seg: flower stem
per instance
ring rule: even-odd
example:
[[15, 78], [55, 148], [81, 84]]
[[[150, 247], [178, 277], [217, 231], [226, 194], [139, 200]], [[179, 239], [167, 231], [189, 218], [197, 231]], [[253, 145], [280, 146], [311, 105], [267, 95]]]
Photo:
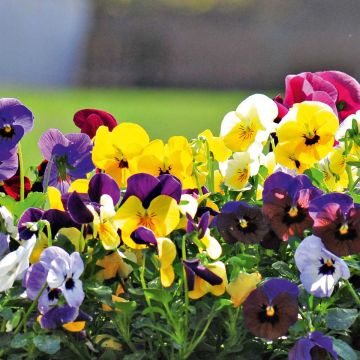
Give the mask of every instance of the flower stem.
[[349, 290], [354, 300], [359, 307], [360, 307], [360, 300], [359, 296], [351, 284], [347, 279], [344, 279], [345, 283]]
[[24, 166], [22, 150], [20, 142], [18, 145], [19, 169], [20, 175], [20, 201], [23, 201], [25, 197], [25, 190], [24, 171]]
[[22, 327], [26, 328], [26, 323], [28, 318], [33, 310], [37, 304], [39, 299], [46, 288], [47, 286], [47, 282], [45, 282], [39, 292], [36, 297], [31, 304], [28, 310], [24, 316], [22, 320], [19, 324], [14, 333], [15, 336], [19, 332]]
[[[144, 291], [144, 296], [148, 307], [150, 308], [151, 306], [151, 301], [148, 297], [145, 291], [147, 286], [146, 284], [145, 277], [145, 272], [146, 258], [146, 254], [144, 251], [142, 254], [143, 258], [142, 259], [142, 265], [140, 273], [140, 277], [142, 288]], [[153, 322], [155, 322], [154, 314], [150, 312], [150, 316]]]
[[[189, 298], [188, 291], [189, 293], [187, 278], [187, 277], [184, 265], [183, 268], [183, 278], [184, 292], [185, 308], [184, 321], [185, 327], [187, 330], [188, 326], [188, 314], [189, 302]], [[186, 236], [185, 234], [182, 238], [182, 259], [183, 261], [186, 260]]]

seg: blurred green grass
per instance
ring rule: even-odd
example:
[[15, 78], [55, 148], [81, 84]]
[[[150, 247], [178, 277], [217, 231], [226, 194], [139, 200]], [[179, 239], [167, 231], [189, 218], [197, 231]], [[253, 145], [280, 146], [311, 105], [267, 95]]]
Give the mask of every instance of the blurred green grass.
[[174, 135], [183, 135], [190, 139], [207, 128], [211, 129], [215, 134], [219, 134], [221, 121], [227, 112], [235, 109], [238, 104], [251, 93], [244, 91], [183, 90], [167, 89], [78, 89], [66, 90], [2, 89], [0, 97], [13, 97], [17, 98], [33, 111], [35, 118], [35, 123], [33, 131], [25, 136], [22, 142], [24, 155], [25, 167], [38, 164], [42, 159], [37, 144], [42, 133], [48, 129], [54, 127], [65, 133], [80, 131], [74, 125], [72, 120], [75, 112], [83, 108], [95, 108], [105, 110], [113, 114], [119, 122], [127, 121], [137, 123], [145, 128], [151, 139], [160, 138], [165, 140]]

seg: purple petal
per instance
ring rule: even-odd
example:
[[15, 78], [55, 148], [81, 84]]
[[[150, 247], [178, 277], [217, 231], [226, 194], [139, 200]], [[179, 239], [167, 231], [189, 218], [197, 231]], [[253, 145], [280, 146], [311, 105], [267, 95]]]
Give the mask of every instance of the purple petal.
[[188, 286], [188, 290], [190, 291], [194, 290], [195, 278], [195, 272], [187, 265], [186, 261], [183, 261], [184, 268], [186, 273], [186, 278]]
[[310, 353], [311, 349], [316, 345], [313, 342], [306, 338], [302, 338], [296, 342], [294, 346], [290, 351], [288, 355], [288, 360], [300, 360], [298, 359], [307, 360], [312, 360], [312, 357]]
[[155, 235], [151, 230], [144, 227], [140, 227], [133, 231], [131, 235], [131, 239], [137, 244], [139, 244], [152, 245], [157, 246], [157, 241]]
[[41, 318], [40, 323], [42, 328], [49, 329], [55, 329], [69, 322], [73, 322], [77, 317], [79, 313], [79, 309], [75, 307], [71, 307], [66, 304], [60, 307], [55, 307], [45, 313]]
[[108, 175], [103, 173], [93, 175], [89, 183], [89, 191], [88, 191], [91, 201], [98, 203], [100, 203], [100, 199], [102, 195], [106, 194], [110, 196], [113, 200], [114, 207], [120, 200], [120, 191], [119, 187], [114, 179]]
[[70, 141], [57, 129], [50, 129], [44, 133], [41, 137], [39, 141], [38, 145], [43, 156], [46, 160], [50, 161], [50, 160], [52, 156], [53, 150], [56, 145], [61, 144], [66, 147], [70, 144]]
[[2, 233], [0, 233], [0, 261], [9, 251], [9, 246], [10, 236], [6, 234]]
[[208, 211], [202, 215], [198, 224], [199, 233], [198, 238], [199, 236], [199, 239], [203, 238], [205, 234], [208, 227], [210, 216], [210, 212]]
[[[7, 151], [13, 149], [19, 142], [24, 135], [24, 129], [22, 126], [18, 125], [12, 125], [13, 133], [10, 137], [0, 135], [0, 147], [3, 151]], [[0, 128], [1, 130], [1, 125]]]
[[200, 264], [200, 260], [198, 259], [194, 259], [196, 260], [185, 260], [183, 261], [184, 265], [189, 267], [194, 273], [212, 285], [220, 285], [223, 281], [221, 277], [212, 272], [204, 266]]
[[175, 177], [171, 175], [165, 174], [160, 176], [159, 177], [160, 184], [161, 190], [161, 195], [167, 195], [174, 198], [177, 202], [178, 203], [179, 203], [181, 198], [182, 190], [181, 182]]
[[331, 354], [334, 359], [337, 360], [338, 358], [336, 351], [334, 350], [332, 340], [328, 337], [323, 334], [319, 331], [314, 331], [316, 332], [311, 333], [309, 337], [311, 341], [315, 343], [317, 345], [323, 348], [330, 354]]
[[311, 200], [309, 207], [309, 215], [314, 219], [316, 218], [318, 213], [323, 210], [326, 205], [330, 203], [339, 204], [341, 210], [344, 215], [347, 214], [354, 205], [353, 199], [348, 195], [340, 193], [329, 193], [315, 198], [315, 199]]
[[186, 230], [188, 234], [189, 233], [193, 232], [197, 230], [195, 223], [191, 216], [187, 212], [186, 216], [187, 220], [187, 226]]
[[47, 248], [42, 252], [39, 260], [46, 266], [50, 267], [52, 261], [58, 258], [62, 258], [66, 260], [67, 261], [69, 261], [69, 256], [67, 252], [63, 249], [57, 246], [52, 246]]
[[[230, 201], [223, 205], [223, 206], [221, 209], [221, 213], [236, 213], [239, 207], [243, 202], [239, 201]], [[213, 228], [217, 226], [217, 216], [215, 216], [212, 221], [211, 223], [211, 227]]]
[[70, 256], [70, 269], [71, 267], [72, 275], [73, 279], [77, 279], [80, 277], [84, 270], [84, 264], [82, 259], [79, 253], [77, 252], [73, 252]]
[[28, 297], [32, 300], [34, 300], [38, 294], [42, 287], [46, 281], [48, 270], [41, 262], [38, 262], [30, 267], [27, 271], [24, 278], [24, 285], [26, 288], [26, 292]]
[[295, 297], [297, 297], [299, 293], [299, 291], [298, 286], [294, 283], [285, 279], [275, 278], [268, 280], [262, 287], [262, 289], [267, 296], [269, 300], [270, 304], [274, 298], [278, 295], [284, 292], [285, 292]]
[[61, 228], [66, 228], [75, 227], [79, 229], [80, 229], [80, 227], [78, 223], [74, 222], [74, 221], [70, 216], [69, 214], [63, 211], [55, 209], [49, 209], [51, 210], [47, 210], [43, 215], [41, 219], [49, 221], [51, 228], [53, 238]]
[[92, 213], [87, 207], [79, 195], [75, 190], [69, 197], [67, 203], [67, 208], [70, 215], [73, 220], [79, 224], [84, 224], [91, 223], [94, 219], [94, 217]]
[[[11, 150], [3, 150], [3, 148], [0, 152], [0, 181], [7, 180], [11, 178], [17, 172], [18, 168], [18, 163], [17, 148], [15, 148]], [[1, 147], [1, 142], [0, 145]]]
[[20, 239], [27, 240], [28, 240], [38, 231], [32, 231], [27, 227], [26, 223], [35, 223], [39, 221], [42, 217], [44, 213], [44, 211], [40, 209], [34, 208], [28, 208], [22, 215], [18, 223], [18, 228]]
[[264, 187], [262, 196], [263, 198], [264, 203], [270, 200], [268, 198], [273, 191], [273, 190], [280, 189], [285, 191], [288, 192], [289, 186], [293, 180], [295, 178], [290, 175], [279, 171], [274, 173], [267, 178], [264, 183]]

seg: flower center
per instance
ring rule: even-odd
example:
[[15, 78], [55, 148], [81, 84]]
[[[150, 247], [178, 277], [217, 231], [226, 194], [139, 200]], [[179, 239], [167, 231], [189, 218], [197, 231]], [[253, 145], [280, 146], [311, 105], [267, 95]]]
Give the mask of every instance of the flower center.
[[271, 325], [275, 325], [279, 320], [279, 316], [277, 310], [278, 310], [276, 305], [272, 306], [273, 305], [262, 304], [261, 309], [258, 313], [258, 318], [261, 324], [262, 323], [270, 323]]
[[303, 136], [305, 139], [305, 145], [310, 146], [316, 144], [320, 140], [320, 136], [316, 134], [316, 132], [313, 133], [315, 134], [309, 134], [309, 136], [305, 135]]
[[266, 309], [266, 316], [271, 317], [273, 317], [275, 314], [275, 310], [273, 306], [267, 306]]
[[138, 226], [142, 226], [152, 230], [154, 231], [155, 230], [155, 226], [153, 222], [153, 218], [157, 215], [154, 213], [148, 214], [146, 211], [144, 215], [138, 214], [136, 215], [140, 218]]
[[160, 168], [159, 166], [159, 175], [170, 174], [170, 172], [172, 168], [171, 166], [166, 167], [165, 165], [164, 168]]
[[74, 280], [72, 278], [68, 278], [70, 279], [66, 280], [65, 287], [68, 290], [70, 290], [74, 288], [75, 284]]
[[336, 269], [335, 268], [334, 263], [335, 265], [335, 260], [333, 259], [325, 259], [321, 258], [320, 261], [321, 265], [319, 268], [319, 275], [333, 275]]
[[239, 225], [240, 223], [241, 228], [243, 228], [243, 229], [248, 227], [248, 221], [243, 218], [239, 220]]
[[129, 167], [128, 162], [126, 159], [121, 159], [119, 162], [119, 168], [124, 169], [122, 168], [127, 168]]
[[342, 236], [343, 235], [347, 234], [349, 229], [348, 224], [344, 223], [346, 224], [341, 225], [341, 227], [339, 228], [339, 232]]
[[298, 214], [298, 210], [296, 206], [292, 206], [288, 212], [289, 216], [292, 217], [296, 217]]
[[58, 300], [61, 293], [61, 290], [57, 288], [50, 289], [49, 287], [47, 288], [48, 292], [48, 297], [49, 301], [51, 301]]
[[7, 138], [12, 138], [15, 133], [14, 129], [13, 128], [10, 124], [5, 124], [0, 130], [0, 136]]

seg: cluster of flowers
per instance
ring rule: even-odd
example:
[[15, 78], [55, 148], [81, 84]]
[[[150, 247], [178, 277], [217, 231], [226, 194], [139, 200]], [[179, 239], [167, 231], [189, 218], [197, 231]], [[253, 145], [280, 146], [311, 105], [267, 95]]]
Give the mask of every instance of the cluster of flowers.
[[[0, 99], [0, 190], [5, 194], [0, 199], [0, 301], [3, 321], [2, 332], [13, 332], [18, 336], [32, 326], [35, 335], [56, 331], [64, 335], [63, 346], [87, 359], [96, 358], [103, 350], [137, 354], [137, 358], [162, 357], [187, 359], [199, 348], [221, 358], [233, 354], [246, 356], [246, 345], [255, 345], [262, 359], [271, 353], [291, 359], [320, 359], [357, 356], [351, 346], [360, 350], [356, 332], [360, 325], [358, 320], [360, 259], [360, 130], [360, 86], [356, 80], [340, 71], [287, 75], [284, 101], [280, 95], [273, 99], [260, 94], [249, 96], [223, 118], [219, 137], [206, 130], [190, 142], [182, 136], [172, 136], [166, 144], [161, 140], [150, 140], [145, 130], [137, 124], [124, 122], [119, 124], [112, 115], [100, 110], [86, 109], [75, 113], [74, 121], [82, 133], [64, 135], [58, 129], [50, 129], [40, 137], [39, 146], [44, 160], [38, 167], [32, 180], [24, 176], [19, 140], [33, 126], [32, 112], [15, 99]], [[83, 340], [83, 345], [73, 345], [73, 333]], [[24, 341], [16, 349], [34, 350]], [[3, 314], [8, 305], [13, 318], [9, 319]], [[12, 295], [15, 288], [25, 291], [20, 295]], [[335, 311], [339, 316], [327, 318]], [[139, 339], [141, 332], [147, 340]]]

